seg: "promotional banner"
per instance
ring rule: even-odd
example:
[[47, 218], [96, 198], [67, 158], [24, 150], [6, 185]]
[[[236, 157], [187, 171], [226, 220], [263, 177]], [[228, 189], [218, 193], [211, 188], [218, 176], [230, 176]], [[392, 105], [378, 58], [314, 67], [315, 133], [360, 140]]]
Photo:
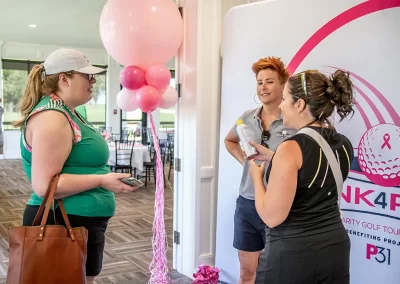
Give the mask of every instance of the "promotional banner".
[[355, 103], [355, 114], [352, 118], [335, 125], [338, 131], [346, 135], [352, 142], [355, 154], [350, 175], [344, 186], [341, 202], [341, 208], [343, 212], [343, 222], [351, 240], [351, 283], [400, 283], [400, 273], [398, 268], [400, 263], [400, 117], [398, 112], [400, 101], [397, 89], [396, 69], [399, 63], [397, 56], [400, 45], [399, 33], [393, 28], [400, 25], [400, 1], [367, 1], [344, 11], [329, 21], [311, 36], [309, 40], [301, 47], [289, 64], [290, 71], [295, 71], [297, 62], [303, 59], [306, 65], [312, 65], [328, 74], [339, 68], [350, 72], [356, 94]]
[[[335, 116], [334, 123], [337, 130], [349, 138], [354, 148], [355, 157], [352, 163], [350, 175], [344, 185], [341, 203], [343, 222], [351, 240], [351, 283], [358, 284], [400, 284], [400, 119], [399, 72], [400, 60], [398, 56], [400, 49], [400, 0], [374, 0], [366, 1], [344, 0], [333, 1], [325, 0], [280, 0], [245, 6], [231, 11], [225, 22], [224, 59], [221, 110], [221, 140], [226, 134], [236, 117], [247, 108], [258, 107], [251, 99], [255, 91], [255, 80], [249, 66], [261, 57], [280, 56], [293, 74], [309, 69], [317, 69], [328, 75], [339, 69], [348, 71], [354, 84], [355, 96], [355, 116], [340, 122]], [[235, 174], [240, 175], [241, 168], [233, 165], [221, 142], [220, 155], [218, 225], [217, 234], [217, 264], [221, 269], [222, 280], [233, 284], [239, 275], [229, 269], [238, 266], [236, 252], [227, 241], [227, 232], [233, 231], [233, 214], [229, 216], [235, 207], [234, 201], [238, 194], [232, 188], [238, 188], [240, 179], [231, 179]], [[242, 81], [234, 77], [239, 70], [244, 70]], [[280, 26], [267, 24], [280, 21]], [[227, 166], [233, 169], [226, 173]]]

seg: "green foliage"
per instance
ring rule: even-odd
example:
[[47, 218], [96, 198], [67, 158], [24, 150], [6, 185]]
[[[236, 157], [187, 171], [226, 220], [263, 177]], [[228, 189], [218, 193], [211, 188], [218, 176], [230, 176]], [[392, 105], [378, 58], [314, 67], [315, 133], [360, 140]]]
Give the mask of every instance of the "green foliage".
[[27, 71], [17, 70], [11, 70], [3, 69], [3, 92], [4, 96], [3, 101], [4, 101], [4, 105], [8, 111], [17, 111], [17, 106], [23, 94], [25, 86], [27, 82]]
[[106, 75], [104, 74], [102, 75], [98, 75], [94, 78], [96, 78], [96, 82], [93, 86], [93, 90], [92, 95], [96, 103], [98, 98], [101, 95], [105, 95], [106, 91]]

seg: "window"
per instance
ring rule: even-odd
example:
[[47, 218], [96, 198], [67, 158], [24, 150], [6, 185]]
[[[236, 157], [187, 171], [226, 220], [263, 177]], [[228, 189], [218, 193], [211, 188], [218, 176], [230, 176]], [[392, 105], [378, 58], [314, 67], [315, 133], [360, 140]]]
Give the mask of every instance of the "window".
[[[2, 59], [3, 69], [2, 68], [3, 89], [3, 106], [4, 110], [3, 129], [6, 130], [16, 129], [12, 126], [12, 122], [19, 118], [18, 108], [18, 104], [24, 92], [27, 81], [28, 74], [34, 65], [42, 63], [41, 62], [18, 60]], [[87, 118], [94, 126], [105, 126], [106, 116], [106, 73], [96, 75], [96, 83], [93, 88], [93, 99], [86, 104]], [[97, 66], [103, 68], [107, 68], [107, 66]]]
[[[143, 120], [143, 115], [142, 111], [139, 108], [134, 111], [128, 112], [127, 112], [120, 110], [120, 114], [121, 114], [120, 118], [121, 124], [121, 130], [124, 129], [128, 128], [130, 131], [134, 131], [142, 124]], [[122, 89], [122, 86], [119, 87]], [[115, 130], [118, 131], [120, 130]]]
[[141, 129], [143, 122], [143, 117], [145, 114], [139, 109], [136, 110], [131, 112], [125, 112], [122, 115], [122, 110], [121, 113], [121, 117], [125, 114], [125, 119], [121, 119], [121, 133], [122, 133], [128, 129], [128, 134], [129, 132], [131, 136], [136, 130], [136, 141], [141, 141], [142, 139]]
[[[160, 128], [169, 130], [174, 128], [175, 116], [175, 106], [169, 109], [160, 109]], [[170, 86], [173, 86], [171, 87], [176, 88], [175, 71], [173, 70], [171, 70], [171, 77]]]
[[[85, 105], [87, 113], [87, 118], [89, 122], [93, 124], [97, 128], [103, 126], [105, 126], [106, 122], [106, 73], [102, 73], [95, 76], [97, 82], [93, 86], [92, 94], [93, 98]], [[105, 66], [97, 66], [103, 68], [108, 68]]]
[[4, 110], [3, 129], [8, 130], [16, 129], [10, 124], [19, 118], [18, 107], [19, 102], [24, 92], [24, 89], [27, 82], [28, 73], [32, 69], [34, 65], [42, 63], [38, 62], [15, 60], [8, 60], [4, 59], [2, 62], [3, 66], [2, 74], [3, 86], [3, 106]]

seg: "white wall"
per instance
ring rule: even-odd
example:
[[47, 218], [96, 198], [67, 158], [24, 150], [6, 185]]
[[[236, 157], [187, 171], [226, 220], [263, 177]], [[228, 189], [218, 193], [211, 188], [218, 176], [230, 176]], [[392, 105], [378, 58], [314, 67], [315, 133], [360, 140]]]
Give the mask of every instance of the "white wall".
[[[44, 45], [34, 44], [15, 42], [5, 42], [2, 48], [1, 54], [1, 58], [14, 59], [28, 60], [37, 61], [44, 61], [49, 54], [53, 51], [62, 47], [60, 46]], [[90, 49], [88, 48], [70, 47], [78, 49], [86, 55], [92, 64], [107, 65], [107, 54], [104, 49]]]
[[[3, 90], [2, 75], [1, 71], [2, 69], [2, 61], [0, 60], [0, 98], [3, 98]], [[3, 46], [5, 42], [0, 40], [0, 58], [1, 60], [1, 54], [2, 46]]]
[[179, 3], [183, 7], [184, 27], [184, 39], [179, 59], [179, 80], [182, 84], [182, 96], [178, 105], [178, 118], [177, 124], [179, 135], [176, 146], [176, 156], [182, 159], [181, 163], [182, 171], [176, 175], [176, 190], [178, 206], [176, 229], [181, 232], [181, 244], [177, 249], [177, 270], [190, 277], [199, 263], [214, 264], [215, 254], [215, 241], [216, 175], [216, 139], [218, 130], [219, 86], [219, 57], [221, 14], [221, 2], [213, 0], [186, 0]]
[[200, 263], [215, 265], [215, 253], [217, 190], [219, 139], [219, 133], [221, 66], [220, 50], [222, 38], [222, 26], [223, 20], [228, 10], [237, 5], [250, 3], [250, 0], [181, 0], [177, 3], [183, 7], [184, 27], [184, 40], [178, 57], [177, 76], [178, 82], [182, 83], [182, 96], [179, 101], [177, 109], [177, 123], [176, 127], [179, 135], [176, 140], [176, 156], [181, 158], [181, 172], [175, 175], [176, 213], [176, 218], [174, 222], [174, 229], [180, 232], [180, 245], [176, 246], [177, 260], [174, 265], [177, 270], [190, 277]]
[[[61, 46], [51, 45], [33, 44], [29, 43], [2, 41], [0, 38], [0, 46], [4, 42], [1, 52], [1, 58], [14, 59], [26, 60], [39, 61], [44, 61], [49, 54], [56, 49], [64, 47], [77, 49], [84, 53], [92, 64], [101, 65], [107, 65], [109, 62], [109, 57], [105, 49], [84, 48], [73, 46]], [[166, 67], [173, 68], [175, 63], [174, 58], [166, 63]]]
[[5, 159], [19, 159], [21, 158], [20, 145], [20, 138], [21, 134], [19, 130], [13, 130], [11, 131], [3, 131], [3, 153], [2, 158]]
[[[107, 65], [108, 65], [107, 76], [107, 80], [106, 84], [107, 88], [106, 124], [107, 127], [112, 127], [113, 133], [119, 133], [120, 127], [120, 111], [121, 111], [118, 107], [116, 103], [116, 97], [120, 89], [120, 84], [119, 75], [122, 68], [112, 57], [108, 56], [108, 60]], [[113, 112], [116, 110], [116, 113]]]

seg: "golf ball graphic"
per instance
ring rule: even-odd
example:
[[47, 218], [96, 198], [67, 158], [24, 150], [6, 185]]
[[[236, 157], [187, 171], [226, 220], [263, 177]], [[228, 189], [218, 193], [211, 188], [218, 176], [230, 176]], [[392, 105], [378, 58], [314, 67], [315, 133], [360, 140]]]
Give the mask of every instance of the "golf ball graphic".
[[369, 180], [374, 183], [381, 186], [390, 187], [400, 185], [400, 127], [392, 124], [381, 124], [373, 127], [364, 134], [359, 143], [358, 150], [358, 160], [362, 171]]

